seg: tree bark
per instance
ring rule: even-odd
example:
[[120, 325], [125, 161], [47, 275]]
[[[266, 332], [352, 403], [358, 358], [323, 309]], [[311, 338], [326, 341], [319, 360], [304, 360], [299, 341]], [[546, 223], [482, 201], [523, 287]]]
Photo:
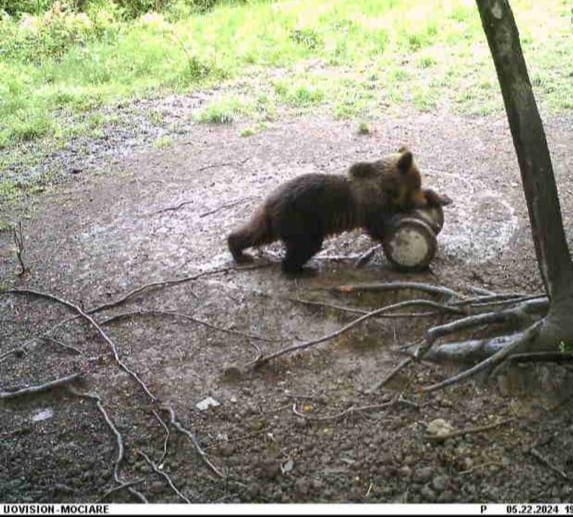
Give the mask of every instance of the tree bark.
[[520, 169], [538, 263], [543, 281], [553, 309], [556, 316], [562, 313], [563, 306], [573, 304], [573, 267], [564, 231], [557, 189], [544, 130], [534, 97], [520, 43], [518, 31], [508, 0], [476, 0], [478, 8], [496, 69]]

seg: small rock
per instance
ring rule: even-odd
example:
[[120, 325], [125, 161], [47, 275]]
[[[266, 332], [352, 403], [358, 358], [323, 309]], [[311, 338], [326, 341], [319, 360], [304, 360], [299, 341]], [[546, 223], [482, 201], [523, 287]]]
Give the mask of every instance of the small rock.
[[290, 458], [280, 466], [281, 472], [284, 474], [288, 473], [292, 471], [294, 467], [294, 461]]
[[234, 453], [234, 448], [232, 444], [227, 443], [223, 443], [219, 448], [219, 451], [220, 455], [225, 457], [230, 456]]
[[294, 489], [297, 496], [303, 496], [303, 497], [308, 495], [309, 487], [307, 482], [304, 478], [300, 478], [295, 482]]
[[406, 465], [410, 466], [414, 464], [416, 462], [416, 458], [410, 454], [403, 459], [403, 464]]
[[454, 427], [450, 423], [443, 419], [439, 418], [431, 421], [428, 425], [426, 430], [427, 434], [433, 437], [438, 438], [444, 438], [454, 431]]
[[223, 376], [226, 380], [231, 381], [235, 381], [240, 380], [243, 374], [241, 370], [238, 366], [234, 365], [227, 365], [223, 370]]
[[402, 466], [398, 471], [400, 475], [400, 476], [405, 478], [410, 477], [412, 473], [412, 469], [408, 466]]
[[430, 467], [423, 467], [415, 470], [413, 474], [413, 481], [419, 483], [425, 483], [429, 481], [434, 473], [434, 469]]
[[379, 455], [379, 463], [387, 465], [393, 463], [394, 461], [393, 457], [391, 453], [386, 452]]
[[202, 411], [206, 410], [210, 407], [216, 407], [221, 405], [218, 401], [211, 397], [207, 397], [201, 401], [196, 404], [197, 409], [198, 409]]
[[450, 490], [445, 490], [445, 491], [441, 493], [437, 500], [438, 503], [450, 503], [454, 501], [455, 499], [455, 494]]
[[45, 408], [36, 412], [32, 417], [32, 421], [34, 422], [38, 422], [50, 419], [54, 416], [54, 412], [52, 408]]
[[149, 491], [154, 494], [158, 494], [162, 492], [164, 490], [164, 486], [163, 482], [159, 481], [153, 481], [149, 486]]
[[436, 499], [436, 495], [434, 491], [428, 485], [424, 485], [421, 490], [420, 492], [421, 494], [426, 500], [433, 501]]
[[294, 423], [295, 427], [303, 429], [301, 428], [304, 428], [309, 427], [309, 423], [305, 418], [297, 417], [296, 416]]
[[321, 480], [315, 479], [313, 479], [311, 482], [312, 489], [316, 492], [322, 492], [320, 491], [324, 488], [324, 484]]
[[448, 486], [449, 482], [449, 480], [448, 476], [442, 475], [438, 475], [433, 478], [432, 482], [432, 486], [435, 490], [439, 492], [443, 492]]
[[263, 479], [272, 480], [276, 478], [280, 472], [280, 464], [275, 460], [266, 460], [261, 463], [260, 468], [260, 475]]

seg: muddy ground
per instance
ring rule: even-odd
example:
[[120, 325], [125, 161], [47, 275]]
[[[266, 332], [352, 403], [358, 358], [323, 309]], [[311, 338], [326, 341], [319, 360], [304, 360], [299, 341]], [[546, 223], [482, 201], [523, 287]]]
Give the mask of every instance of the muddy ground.
[[[119, 355], [160, 401], [154, 406], [140, 385], [120, 369], [104, 339], [83, 320], [72, 320], [49, 333], [54, 342], [36, 337], [73, 313], [59, 303], [26, 295], [0, 297], [0, 388], [4, 390], [40, 384], [81, 371], [76, 390], [97, 394], [126, 445], [119, 474], [151, 502], [182, 502], [181, 498], [145, 460], [141, 451], [168, 473], [177, 489], [192, 502], [441, 502], [572, 501], [573, 457], [570, 373], [566, 366], [539, 365], [534, 375], [516, 377], [517, 382], [466, 383], [423, 396], [416, 389], [452, 375], [454, 368], [423, 363], [404, 370], [387, 386], [371, 394], [368, 389], [405, 358], [400, 347], [422, 338], [425, 328], [447, 320], [445, 316], [372, 320], [338, 338], [239, 375], [234, 370], [264, 353], [332, 332], [357, 316], [333, 307], [304, 304], [301, 299], [367, 310], [420, 295], [411, 291], [364, 295], [335, 293], [328, 288], [351, 282], [409, 280], [447, 286], [470, 295], [476, 287], [502, 292], [536, 293], [541, 289], [518, 171], [505, 116], [466, 118], [445, 114], [415, 114], [376, 121], [369, 135], [358, 135], [354, 124], [322, 117], [286, 118], [253, 136], [240, 137], [241, 123], [225, 126], [185, 125], [169, 148], [155, 149], [144, 138], [136, 145], [117, 137], [117, 128], [108, 128], [109, 136], [80, 154], [66, 152], [47, 157], [44, 166], [60, 167], [67, 179], [54, 188], [1, 211], [4, 221], [23, 221], [27, 274], [20, 278], [10, 231], [0, 231], [0, 273], [3, 285], [46, 292], [88, 309], [117, 299], [141, 285], [232, 267], [224, 237], [246, 218], [269, 190], [287, 178], [308, 172], [341, 172], [355, 160], [374, 159], [405, 144], [414, 151], [427, 184], [453, 197], [430, 272], [397, 274], [380, 255], [362, 270], [353, 268], [353, 258], [372, 244], [357, 231], [329, 240], [313, 262], [319, 274], [294, 280], [280, 274], [280, 245], [268, 246], [256, 269], [227, 270], [140, 294], [121, 305], [93, 315], [118, 348]], [[118, 444], [95, 401], [59, 389], [0, 402], [0, 501], [95, 502], [116, 485], [112, 477]], [[572, 116], [547, 118], [546, 125], [569, 238], [573, 238]], [[165, 404], [173, 408], [180, 423], [193, 433], [222, 478], [203, 462], [190, 440], [171, 426], [166, 457], [162, 458], [165, 430], [152, 411], [168, 420]], [[429, 439], [426, 425], [441, 418], [458, 431], [508, 420], [498, 427], [438, 442]], [[108, 502], [136, 502], [137, 497], [124, 488], [105, 496]], [[336, 416], [348, 408], [384, 404], [400, 393], [405, 402]], [[201, 411], [195, 405], [210, 396], [220, 404]], [[196, 321], [171, 314], [136, 314], [148, 310], [184, 313]], [[176, 113], [192, 112], [196, 105], [183, 102]], [[104, 323], [110, 316], [131, 312], [130, 316]], [[137, 134], [137, 122], [124, 131]]]

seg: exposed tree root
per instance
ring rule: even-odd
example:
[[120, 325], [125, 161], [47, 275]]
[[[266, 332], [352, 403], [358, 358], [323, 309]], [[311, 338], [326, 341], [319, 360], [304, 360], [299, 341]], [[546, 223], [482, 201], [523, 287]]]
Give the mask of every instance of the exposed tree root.
[[343, 293], [348, 293], [364, 291], [372, 291], [377, 292], [409, 289], [416, 290], [433, 294], [441, 295], [462, 300], [467, 297], [462, 294], [449, 288], [418, 282], [387, 282], [383, 283], [377, 282], [372, 282], [368, 283], [352, 284], [341, 285], [330, 288], [331, 291]]
[[522, 363], [537, 362], [550, 362], [560, 364], [573, 362], [573, 353], [567, 352], [531, 352], [529, 353], [519, 353], [511, 355], [507, 359], [508, 362], [518, 362]]
[[438, 339], [447, 335], [478, 326], [498, 323], [513, 324], [517, 326], [523, 323], [530, 323], [529, 316], [535, 312], [546, 311], [548, 307], [548, 300], [544, 297], [536, 297], [521, 302], [517, 306], [500, 311], [477, 314], [456, 320], [452, 322], [434, 327], [427, 331], [424, 345], [419, 348], [416, 354], [418, 358], [426, 358], [434, 360], [442, 360], [447, 359], [471, 362], [485, 358], [498, 351], [511, 336], [506, 336], [489, 340], [467, 341], [463, 343], [456, 343], [443, 345], [437, 350], [429, 350]]
[[[465, 380], [486, 369], [491, 368], [499, 364], [511, 354], [523, 349], [529, 345], [539, 334], [541, 322], [537, 322], [526, 330], [510, 336], [495, 339], [506, 341], [502, 348], [489, 357], [473, 367], [466, 370], [443, 381], [427, 387], [421, 388], [421, 392], [432, 392]], [[464, 347], [463, 342], [458, 346]]]
[[380, 308], [370, 312], [356, 319], [334, 332], [318, 338], [284, 348], [278, 351], [265, 356], [260, 357], [245, 366], [248, 367], [257, 367], [281, 356], [286, 354], [305, 349], [335, 338], [367, 320], [389, 311], [406, 307], [417, 306], [423, 306], [441, 310], [447, 313], [452, 313], [459, 314], [463, 312], [459, 309], [447, 305], [423, 299], [418, 299], [401, 302]]

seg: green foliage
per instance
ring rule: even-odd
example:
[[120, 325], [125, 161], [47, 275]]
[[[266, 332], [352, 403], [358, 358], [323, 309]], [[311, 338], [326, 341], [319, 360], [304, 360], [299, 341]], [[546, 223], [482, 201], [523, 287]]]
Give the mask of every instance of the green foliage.
[[197, 121], [202, 123], [227, 124], [234, 122], [240, 114], [246, 114], [251, 112], [251, 107], [242, 100], [232, 96], [219, 99], [211, 103], [197, 115]]
[[367, 135], [371, 133], [368, 123], [367, 123], [363, 121], [359, 123], [359, 124], [357, 132], [360, 135]]
[[[0, 5], [8, 14], [0, 15], [0, 149], [40, 137], [63, 138], [81, 131], [97, 131], [101, 123], [96, 118], [73, 130], [66, 126], [67, 114], [86, 113], [119, 99], [211, 88], [225, 82], [238, 102], [218, 101], [198, 115], [200, 120], [223, 123], [235, 120], [240, 115], [254, 117], [257, 121], [275, 119], [281, 106], [302, 111], [324, 106], [338, 117], [370, 120], [384, 112], [403, 109], [405, 103], [420, 110], [435, 110], [446, 104], [461, 112], [490, 113], [502, 108], [497, 81], [473, 0], [428, 1], [408, 0], [325, 0], [302, 1], [234, 0], [0, 0]], [[536, 50], [530, 65], [535, 93], [553, 110], [573, 109], [573, 84], [567, 64], [573, 61], [573, 47], [567, 9], [562, 0], [547, 0], [543, 3], [515, 0], [513, 5], [526, 52]]]

